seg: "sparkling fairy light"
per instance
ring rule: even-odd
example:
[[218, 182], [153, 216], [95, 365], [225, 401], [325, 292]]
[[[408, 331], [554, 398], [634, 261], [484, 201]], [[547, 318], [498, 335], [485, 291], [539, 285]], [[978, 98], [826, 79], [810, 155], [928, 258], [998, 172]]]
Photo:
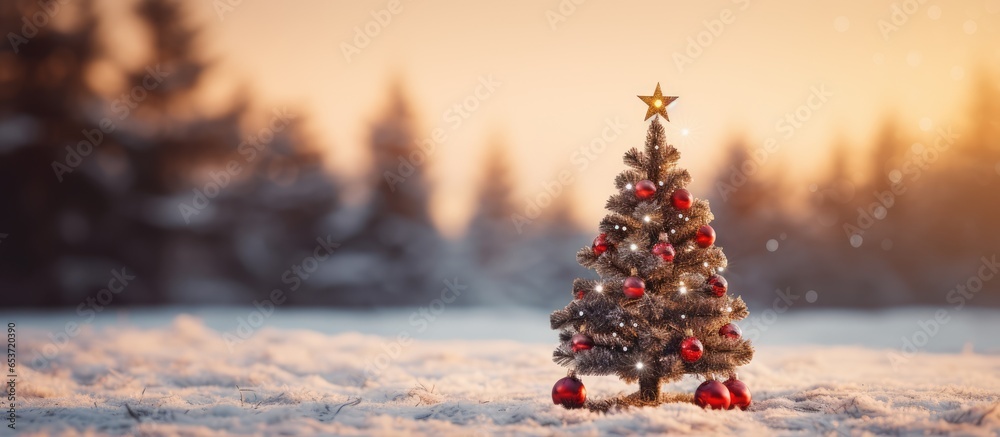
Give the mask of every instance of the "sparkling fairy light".
[[708, 267], [709, 265], [709, 263], [708, 262], [704, 262], [703, 265], [704, 267]]
[[675, 229], [671, 229], [670, 232], [672, 234], [676, 234], [676, 230]]
[[584, 312], [583, 311], [579, 311], [579, 315], [582, 316], [584, 315]]
[[625, 231], [627, 231], [627, 227], [623, 226], [622, 225], [622, 230]]
[[624, 323], [622, 322], [620, 322], [619, 326], [622, 327], [624, 327]]
[[645, 365], [641, 362], [639, 362], [636, 364], [636, 368], [640, 370], [642, 370], [644, 366]]
[[628, 190], [631, 190], [633, 187], [631, 183], [629, 183], [624, 187]]
[[649, 223], [651, 220], [650, 216], [646, 215], [648, 216], [644, 216], [643, 220], [645, 221], [643, 222]]
[[637, 323], [633, 323], [633, 327], [638, 327], [638, 324]]
[[659, 186], [664, 186], [664, 181], [660, 181], [658, 182]]
[[686, 315], [683, 314], [681, 315], [680, 316], [681, 319], [686, 319]]
[[613, 332], [612, 335], [613, 337], [617, 337], [617, 333], [615, 332]]
[[681, 286], [679, 289], [679, 291], [681, 294], [685, 294], [687, 292], [687, 288], [685, 286]]
[[722, 267], [718, 267], [717, 270], [719, 272], [723, 272], [724, 270], [724, 268]]
[[678, 214], [678, 218], [683, 218], [683, 214]]
[[627, 351], [629, 349], [627, 347], [623, 347], [623, 351]]
[[595, 291], [599, 292], [603, 292], [603, 286], [602, 284], [598, 284], [595, 288]]
[[637, 246], [636, 244], [632, 244], [629, 246], [631, 251], [636, 251], [638, 247]]

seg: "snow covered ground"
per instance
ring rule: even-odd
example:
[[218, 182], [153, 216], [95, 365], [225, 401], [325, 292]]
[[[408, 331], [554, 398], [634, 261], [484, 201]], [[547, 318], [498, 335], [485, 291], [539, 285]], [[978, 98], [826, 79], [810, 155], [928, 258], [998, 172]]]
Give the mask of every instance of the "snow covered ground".
[[[778, 314], [775, 319], [757, 320], [758, 353], [739, 375], [752, 389], [755, 403], [749, 411], [705, 411], [689, 403], [603, 414], [552, 406], [550, 388], [566, 371], [549, 360], [557, 333], [549, 330], [546, 312], [523, 309], [449, 309], [438, 315], [412, 311], [354, 312], [278, 309], [255, 330], [251, 309], [216, 309], [180, 313], [176, 309], [106, 313], [91, 322], [71, 312], [51, 313], [0, 312], [0, 321], [17, 323], [17, 433], [27, 435], [59, 434], [228, 435], [266, 434], [457, 435], [527, 434], [540, 435], [658, 433], [705, 434], [934, 434], [998, 435], [1000, 425], [1000, 312], [962, 310], [933, 330], [934, 308], [875, 313], [838, 311]], [[583, 377], [591, 398], [636, 390], [613, 377]], [[692, 378], [663, 387], [671, 391], [692, 392], [699, 382]], [[904, 337], [921, 350], [914, 355], [903, 354]], [[67, 321], [82, 325], [81, 331], [66, 328]]]

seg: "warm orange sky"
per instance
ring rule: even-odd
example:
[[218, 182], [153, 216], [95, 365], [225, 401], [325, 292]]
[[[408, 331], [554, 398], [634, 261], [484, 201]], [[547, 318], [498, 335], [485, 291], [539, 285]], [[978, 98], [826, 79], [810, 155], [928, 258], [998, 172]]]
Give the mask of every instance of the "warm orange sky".
[[[572, 0], [483, 2], [400, 0], [390, 22], [348, 62], [341, 47], [353, 39], [355, 26], [364, 27], [372, 20], [371, 11], [388, 8], [390, 1], [323, 1], [243, 2], [220, 18], [209, 0], [193, 3], [207, 29], [208, 51], [220, 58], [228, 84], [244, 76], [268, 103], [299, 102], [310, 114], [312, 128], [330, 147], [331, 165], [355, 175], [367, 160], [362, 147], [369, 123], [384, 103], [388, 80], [400, 73], [427, 130], [441, 126], [449, 136], [426, 169], [435, 183], [435, 218], [451, 234], [464, 223], [471, 203], [480, 159], [491, 133], [503, 132], [522, 180], [522, 198], [540, 192], [542, 183], [562, 168], [573, 170], [581, 223], [597, 225], [625, 149], [643, 145], [645, 106], [634, 96], [650, 94], [659, 81], [665, 94], [681, 96], [670, 109], [672, 141], [683, 151], [682, 165], [693, 171], [695, 192], [708, 190], [724, 140], [739, 131], [758, 143], [773, 136], [784, 144], [770, 165], [783, 166], [807, 183], [815, 169], [820, 167], [834, 137], [864, 145], [882, 116], [896, 109], [901, 126], [919, 133], [921, 127], [963, 122], [950, 114], [961, 108], [977, 66], [996, 66], [1000, 57], [1000, 0], [925, 1], [806, 1], [748, 0], [612, 2], [592, 0], [581, 3], [553, 28], [547, 14]], [[571, 162], [574, 152], [601, 134], [606, 119], [617, 117], [626, 125], [622, 135], [583, 172]], [[813, 87], [824, 87], [833, 94], [788, 141], [775, 128], [776, 121], [806, 102]], [[502, 85], [458, 126], [443, 118], [448, 108], [473, 94], [481, 77], [491, 76]], [[694, 60], [680, 70], [674, 60], [706, 28], [704, 22], [725, 16], [731, 19]], [[917, 8], [886, 40], [879, 30], [879, 20], [891, 23], [892, 4]]]

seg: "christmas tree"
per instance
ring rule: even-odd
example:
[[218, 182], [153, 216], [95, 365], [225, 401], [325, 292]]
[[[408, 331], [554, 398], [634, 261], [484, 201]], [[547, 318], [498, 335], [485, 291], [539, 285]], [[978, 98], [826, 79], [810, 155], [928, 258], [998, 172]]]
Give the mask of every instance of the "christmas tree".
[[[624, 162], [629, 168], [615, 178], [617, 191], [607, 202], [609, 213], [600, 223], [600, 233], [591, 246], [577, 252], [578, 263], [599, 273], [599, 280], [576, 279], [573, 284], [573, 302], [551, 314], [551, 329], [561, 330], [560, 343], [553, 355], [555, 362], [569, 368], [568, 376], [558, 381], [553, 389], [553, 401], [568, 408], [587, 407], [598, 412], [612, 407], [657, 405], [664, 402], [693, 400], [689, 394], [660, 394], [660, 386], [690, 373], [706, 379], [692, 398], [698, 405], [716, 408], [748, 407], [751, 397], [746, 385], [736, 379], [735, 368], [751, 361], [754, 349], [733, 321], [745, 318], [749, 313], [743, 299], [729, 295], [727, 281], [721, 274], [728, 263], [721, 248], [714, 245], [716, 235], [709, 223], [714, 219], [706, 200], [694, 198], [686, 188], [692, 178], [687, 170], [676, 167], [681, 153], [666, 142], [665, 131], [656, 116], [669, 120], [666, 107], [678, 97], [663, 96], [658, 83], [653, 96], [639, 96], [648, 106], [646, 120], [652, 117], [643, 152], [634, 148], [625, 153]], [[586, 401], [586, 390], [577, 375], [613, 375], [627, 382], [639, 382], [638, 393], [597, 401]]]

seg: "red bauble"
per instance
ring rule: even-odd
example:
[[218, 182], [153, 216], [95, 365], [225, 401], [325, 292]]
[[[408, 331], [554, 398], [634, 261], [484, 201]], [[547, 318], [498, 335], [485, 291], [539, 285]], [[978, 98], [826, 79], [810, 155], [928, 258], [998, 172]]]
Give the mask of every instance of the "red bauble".
[[682, 188], [675, 191], [674, 192], [671, 199], [673, 206], [677, 209], [684, 210], [688, 209], [692, 206], [693, 200], [691, 193], [687, 190]]
[[584, 296], [584, 291], [582, 290], [577, 290], [575, 293], [576, 299], [582, 299]]
[[703, 225], [698, 231], [695, 238], [697, 245], [703, 248], [706, 248], [714, 244], [716, 238], [716, 234], [713, 228], [708, 225]]
[[709, 278], [708, 283], [711, 286], [710, 290], [713, 295], [717, 297], [723, 296], [727, 291], [728, 287], [728, 283], [726, 279], [718, 274], [714, 274]]
[[730, 392], [726, 385], [716, 380], [708, 380], [703, 383], [696, 389], [695, 396], [695, 403], [699, 406], [703, 408], [709, 407], [713, 409], [728, 409], [731, 403]]
[[636, 183], [635, 188], [635, 194], [638, 199], [642, 200], [646, 200], [652, 198], [656, 191], [656, 185], [651, 181], [647, 180], [643, 180]]
[[732, 377], [724, 383], [729, 392], [730, 402], [729, 410], [730, 409], [737, 407], [743, 410], [747, 409], [751, 403], [751, 394], [746, 384]]
[[607, 235], [603, 233], [594, 239], [592, 246], [593, 251], [596, 257], [600, 255], [607, 251], [610, 245], [607, 241]]
[[662, 258], [664, 262], [673, 262], [676, 252], [672, 245], [668, 243], [664, 242], [660, 242], [655, 244], [652, 248], [652, 253], [658, 255]]
[[741, 338], [742, 332], [740, 327], [734, 323], [730, 323], [720, 328], [719, 335], [729, 340], [737, 340]]
[[639, 298], [643, 296], [645, 289], [645, 285], [644, 281], [640, 278], [634, 276], [630, 276], [624, 281], [623, 286], [623, 291], [626, 297], [633, 298]]
[[566, 408], [579, 408], [583, 406], [586, 400], [586, 389], [580, 380], [574, 377], [568, 376], [557, 381], [552, 390], [552, 397], [554, 404], [560, 404]]
[[572, 336], [571, 341], [571, 346], [574, 353], [591, 349], [594, 345], [593, 341], [590, 337], [585, 334], [581, 333], [577, 333]]
[[696, 337], [687, 337], [681, 342], [680, 353], [682, 359], [687, 362], [696, 362], [702, 357], [704, 349], [702, 344]]

